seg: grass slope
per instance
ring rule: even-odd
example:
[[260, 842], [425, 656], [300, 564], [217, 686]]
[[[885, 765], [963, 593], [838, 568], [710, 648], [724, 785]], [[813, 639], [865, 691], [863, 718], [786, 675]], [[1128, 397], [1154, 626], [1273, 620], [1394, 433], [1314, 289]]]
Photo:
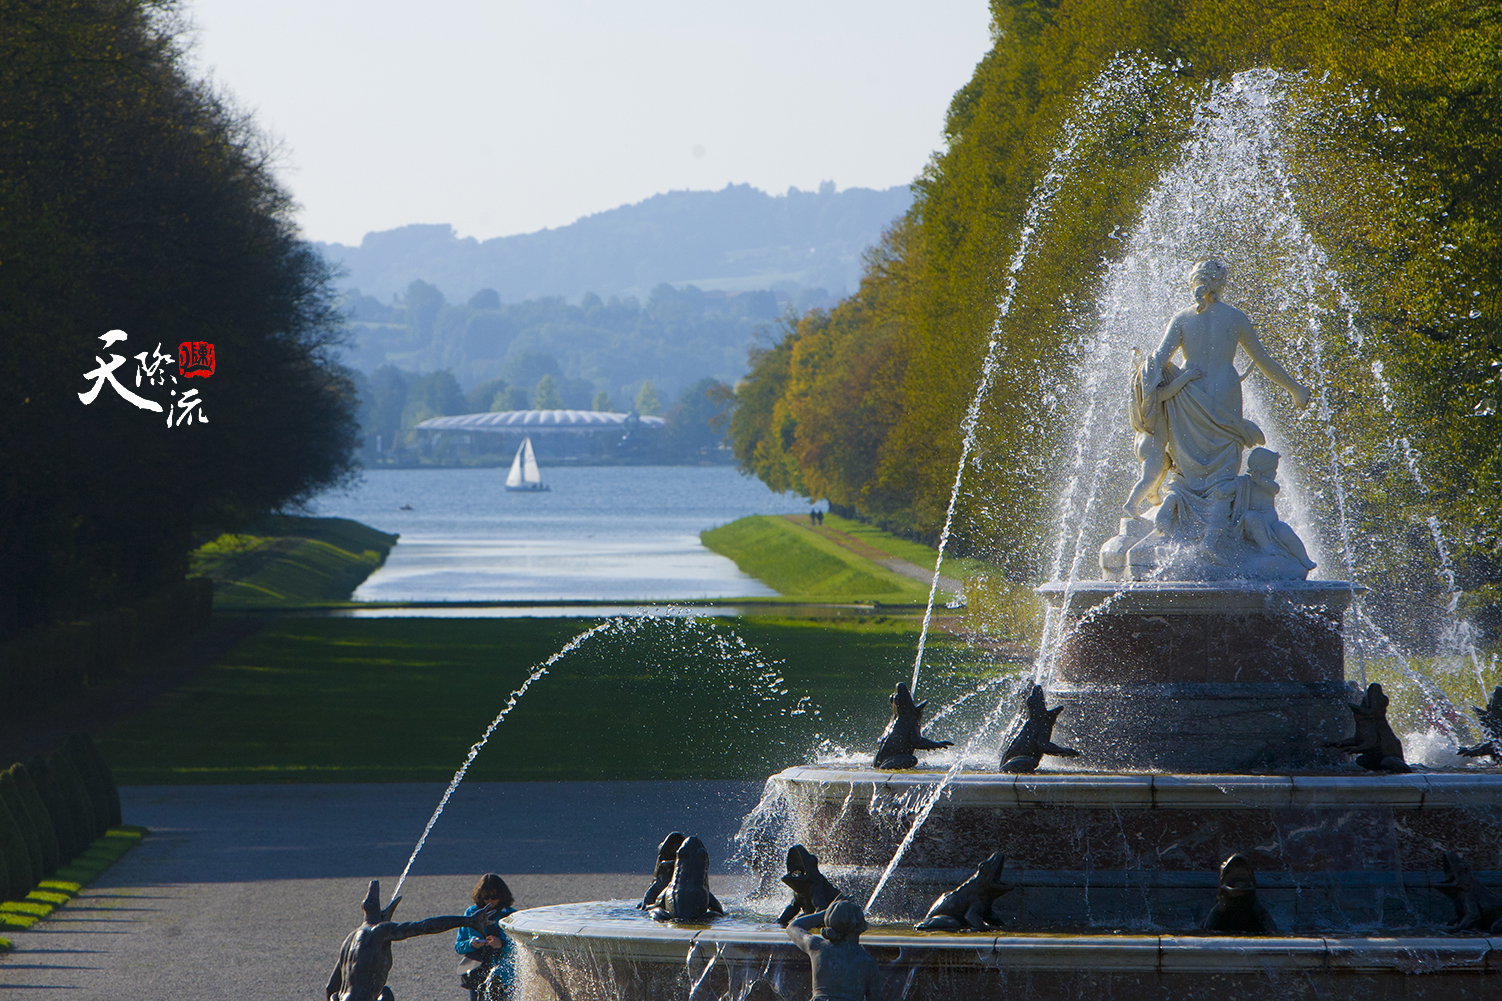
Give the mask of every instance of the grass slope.
[[[938, 554], [937, 549], [915, 541], [897, 536], [869, 524], [840, 517], [827, 512], [824, 517], [824, 525], [848, 534], [860, 541], [893, 557], [903, 559], [930, 571], [934, 570]], [[943, 566], [944, 576], [962, 580], [976, 573], [983, 573], [990, 569], [983, 561], [946, 555]]]
[[894, 573], [785, 518], [767, 516], [749, 516], [700, 534], [704, 546], [733, 560], [741, 570], [785, 596], [812, 599], [849, 600], [867, 599], [889, 603], [921, 602], [927, 599], [927, 589], [917, 582]]
[[[145, 714], [104, 734], [99, 743], [120, 783], [206, 783], [448, 780], [478, 736], [532, 669], [592, 623], [575, 619], [288, 619], [270, 626]], [[590, 638], [531, 686], [469, 772], [481, 780], [755, 778], [803, 760], [823, 740], [860, 748], [873, 746], [888, 716], [891, 685], [909, 674], [917, 637], [911, 621], [839, 621], [642, 619]], [[973, 688], [977, 673], [997, 670], [961, 645], [931, 638], [923, 692], [939, 702]], [[933, 729], [939, 737], [960, 735], [976, 722], [959, 712]], [[996, 704], [991, 698], [975, 701], [979, 712]]]
[[226, 534], [194, 551], [191, 573], [215, 580], [215, 607], [272, 607], [347, 600], [357, 586], [381, 565], [398, 538], [348, 519], [289, 517], [269, 518], [260, 528], [260, 534]]

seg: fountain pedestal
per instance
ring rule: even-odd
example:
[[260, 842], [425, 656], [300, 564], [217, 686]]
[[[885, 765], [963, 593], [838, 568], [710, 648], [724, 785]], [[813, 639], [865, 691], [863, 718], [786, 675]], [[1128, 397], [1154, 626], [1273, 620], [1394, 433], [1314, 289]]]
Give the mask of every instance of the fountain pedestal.
[[1057, 724], [1058, 742], [1081, 751], [1080, 766], [1091, 769], [1147, 768], [1178, 772], [1284, 771], [1340, 766], [1340, 757], [1322, 746], [1345, 736], [1350, 728], [1349, 693], [1344, 676], [1342, 618], [1356, 590], [1349, 583], [1336, 581], [1096, 582], [1045, 585], [1038, 589], [1058, 617], [1060, 637], [1049, 701], [1066, 707]]

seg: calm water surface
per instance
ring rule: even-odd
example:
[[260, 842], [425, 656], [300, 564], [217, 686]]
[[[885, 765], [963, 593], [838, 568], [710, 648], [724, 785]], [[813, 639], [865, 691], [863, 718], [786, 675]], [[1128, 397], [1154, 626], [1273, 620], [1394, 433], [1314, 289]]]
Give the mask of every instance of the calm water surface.
[[792, 494], [779, 495], [729, 467], [562, 467], [542, 470], [551, 491], [534, 494], [505, 492], [506, 468], [371, 470], [351, 493], [323, 495], [312, 505], [316, 514], [351, 518], [402, 537], [383, 566], [354, 593], [358, 601], [654, 600], [771, 595], [775, 592], [740, 572], [730, 560], [706, 550], [699, 541], [698, 532], [748, 515], [807, 512], [807, 502]]

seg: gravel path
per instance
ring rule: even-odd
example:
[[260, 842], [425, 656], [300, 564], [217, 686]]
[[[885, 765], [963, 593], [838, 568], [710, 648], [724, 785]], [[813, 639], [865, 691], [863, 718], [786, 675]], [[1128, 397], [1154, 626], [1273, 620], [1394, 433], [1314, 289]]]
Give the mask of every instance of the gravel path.
[[[150, 827], [149, 837], [74, 901], [31, 929], [14, 933], [15, 951], [0, 958], [0, 999], [63, 998], [106, 1001], [172, 999], [319, 998], [343, 938], [360, 920], [359, 904], [370, 878], [380, 878], [387, 898], [443, 787], [431, 784], [184, 786], [122, 788], [125, 821]], [[490, 868], [505, 875], [521, 906], [637, 896], [649, 880], [657, 843], [671, 829], [700, 834], [710, 849], [713, 871], [722, 871], [732, 835], [760, 795], [760, 782], [681, 782], [466, 783], [457, 791], [409, 876], [398, 917], [409, 920], [462, 910], [477, 874]], [[451, 934], [397, 943], [391, 985], [399, 1001], [461, 1001]]]

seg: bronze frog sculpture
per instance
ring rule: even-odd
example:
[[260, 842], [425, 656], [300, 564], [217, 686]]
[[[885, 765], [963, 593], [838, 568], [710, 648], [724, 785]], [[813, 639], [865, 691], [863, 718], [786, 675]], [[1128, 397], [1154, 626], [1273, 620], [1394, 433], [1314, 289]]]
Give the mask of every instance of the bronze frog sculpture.
[[1276, 923], [1257, 897], [1255, 870], [1248, 859], [1239, 854], [1233, 854], [1225, 860], [1220, 869], [1220, 882], [1214, 905], [1202, 924], [1204, 930], [1220, 932], [1262, 934], [1276, 931]]
[[1496, 761], [1502, 762], [1502, 686], [1496, 686], [1485, 707], [1472, 707], [1490, 739], [1476, 745], [1460, 747], [1458, 753], [1463, 756], [1472, 757], [1489, 756]]
[[801, 845], [795, 844], [788, 850], [787, 873], [780, 880], [793, 891], [793, 899], [777, 919], [777, 923], [784, 928], [801, 913], [811, 914], [825, 911], [841, 894], [818, 869], [818, 859]]
[[1368, 770], [1393, 773], [1409, 773], [1412, 769], [1405, 763], [1402, 745], [1389, 724], [1386, 716], [1389, 700], [1378, 683], [1368, 685], [1363, 701], [1349, 706], [1355, 718], [1355, 735], [1342, 741], [1329, 743], [1325, 747], [1342, 750], [1356, 756], [1356, 763]]
[[919, 930], [954, 930], [969, 929], [979, 931], [1002, 923], [992, 910], [997, 899], [1011, 890], [1012, 886], [1002, 882], [1000, 878], [1005, 859], [1003, 853], [997, 852], [984, 861], [973, 875], [954, 889], [941, 895], [931, 907], [923, 920], [914, 927]]
[[709, 889], [708, 876], [708, 853], [702, 841], [696, 836], [690, 836], [683, 841], [676, 851], [671, 881], [651, 903], [649, 912], [655, 920], [702, 920], [710, 915], [725, 916], [725, 910]]
[[677, 852], [685, 840], [685, 835], [679, 832], [671, 832], [659, 846], [653, 880], [645, 893], [641, 902], [637, 904], [637, 909], [648, 910], [672, 881]]
[[1026, 719], [1019, 734], [1007, 746], [1001, 757], [1000, 771], [1011, 773], [1029, 773], [1036, 770], [1045, 754], [1066, 757], [1078, 757], [1079, 751], [1053, 744], [1050, 737], [1063, 706], [1047, 709], [1044, 691], [1041, 686], [1034, 684], [1026, 701]]
[[1433, 884], [1434, 888], [1450, 897], [1456, 912], [1456, 920], [1448, 928], [1452, 931], [1476, 930], [1487, 933], [1502, 933], [1502, 896], [1481, 884], [1475, 877], [1469, 863], [1457, 852], [1444, 852], [1441, 857], [1441, 865], [1447, 878], [1443, 881]]
[[953, 746], [951, 741], [935, 741], [925, 738], [921, 732], [921, 715], [928, 702], [915, 703], [906, 684], [899, 682], [889, 700], [892, 707], [892, 715], [881, 737], [879, 747], [874, 759], [875, 767], [883, 769], [904, 769], [916, 767], [918, 759], [913, 751], [939, 749]]

